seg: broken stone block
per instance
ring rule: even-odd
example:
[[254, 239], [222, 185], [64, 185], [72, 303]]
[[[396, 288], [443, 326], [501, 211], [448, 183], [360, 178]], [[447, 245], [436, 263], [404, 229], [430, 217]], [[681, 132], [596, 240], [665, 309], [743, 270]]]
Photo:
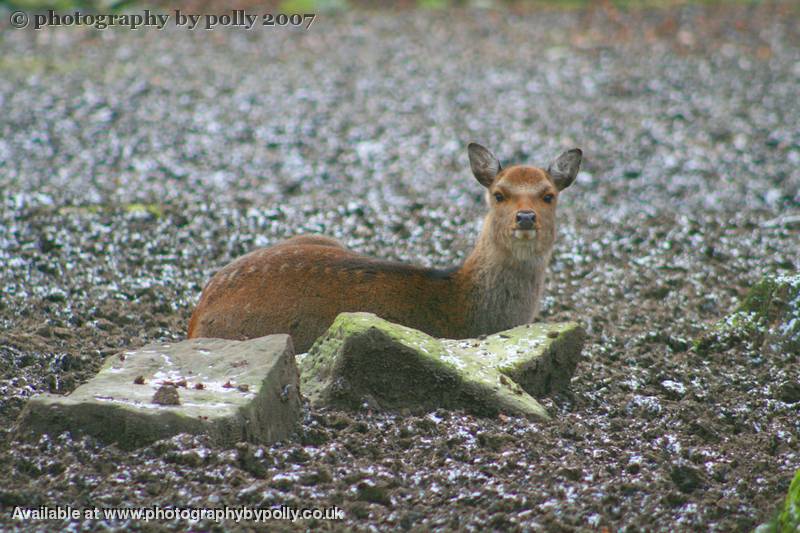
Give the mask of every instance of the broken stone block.
[[300, 415], [299, 378], [290, 337], [286, 335], [273, 335], [245, 341], [214, 339], [194, 339], [172, 344], [154, 344], [108, 357], [97, 375], [67, 396], [44, 394], [31, 398], [16, 423], [15, 432], [19, 435], [57, 434], [68, 430], [75, 436], [90, 435], [106, 443], [113, 443], [124, 449], [130, 449], [183, 432], [208, 434], [217, 444], [230, 445], [240, 441], [267, 443], [285, 438], [291, 433]]
[[566, 385], [574, 370], [582, 348], [583, 334], [576, 324], [540, 324], [522, 326], [481, 339], [452, 340], [435, 338], [417, 330], [388, 322], [368, 313], [343, 313], [300, 361], [302, 389], [313, 405], [356, 409], [365, 403], [376, 408], [394, 410], [406, 408], [419, 411], [440, 408], [464, 409], [475, 414], [491, 416], [502, 413], [547, 419], [547, 412], [532, 395], [546, 394]]
[[723, 351], [734, 346], [744, 343], [755, 349], [759, 349], [766, 353], [777, 354], [800, 355], [800, 273], [791, 275], [771, 276], [764, 277], [750, 289], [744, 300], [735, 311], [710, 328], [706, 334], [695, 342], [695, 349], [701, 354], [710, 352]]
[[564, 390], [568, 385], [575, 371], [582, 349], [585, 338], [585, 331], [574, 322], [564, 323], [536, 323], [523, 325], [488, 336], [484, 339], [453, 340], [441, 339], [448, 348], [457, 352], [462, 351], [495, 368], [518, 384], [529, 394], [535, 397], [542, 397]]

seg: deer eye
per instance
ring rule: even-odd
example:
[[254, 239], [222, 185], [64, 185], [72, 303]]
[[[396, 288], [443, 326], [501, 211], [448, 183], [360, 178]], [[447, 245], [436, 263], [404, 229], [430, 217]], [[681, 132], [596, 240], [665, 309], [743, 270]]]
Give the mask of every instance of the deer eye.
[[554, 196], [553, 194], [546, 194], [543, 198], [544, 201], [549, 204], [553, 202]]
[[504, 201], [505, 198], [504, 198], [503, 194], [499, 193], [495, 193], [494, 196], [497, 202], [501, 202]]

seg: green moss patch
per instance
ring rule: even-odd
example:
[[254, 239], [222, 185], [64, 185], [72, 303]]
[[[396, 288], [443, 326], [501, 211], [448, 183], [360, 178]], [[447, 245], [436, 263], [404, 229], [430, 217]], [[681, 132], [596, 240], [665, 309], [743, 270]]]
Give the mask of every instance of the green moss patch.
[[320, 337], [300, 363], [302, 391], [314, 404], [356, 409], [364, 405], [387, 410], [407, 409], [421, 411], [439, 408], [462, 409], [480, 415], [492, 416], [502, 412], [547, 419], [547, 413], [533, 396], [550, 392], [567, 385], [582, 349], [583, 333], [575, 324], [540, 324], [523, 326], [482, 339], [451, 340], [434, 338], [417, 330], [389, 322], [367, 313], [344, 313], [339, 315], [324, 336]]
[[765, 277], [750, 289], [747, 295], [736, 310], [713, 326], [707, 334], [695, 341], [695, 348], [701, 353], [724, 350], [743, 342], [754, 348], [759, 348], [769, 353], [775, 352], [800, 354], [800, 274], [790, 275]]
[[782, 508], [776, 518], [769, 523], [763, 524], [756, 528], [755, 533], [794, 533], [800, 530], [800, 469], [795, 474]]

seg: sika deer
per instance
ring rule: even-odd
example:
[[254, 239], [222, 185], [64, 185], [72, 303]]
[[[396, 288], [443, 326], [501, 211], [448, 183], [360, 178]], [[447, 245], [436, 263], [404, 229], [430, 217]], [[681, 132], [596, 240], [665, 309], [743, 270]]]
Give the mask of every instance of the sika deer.
[[578, 172], [582, 156], [580, 149], [565, 151], [546, 169], [519, 165], [503, 169], [494, 155], [482, 146], [472, 143], [468, 148], [471, 169], [476, 178], [485, 188], [489, 209], [475, 247], [461, 267], [445, 270], [432, 269], [366, 257], [349, 250], [334, 238], [312, 235], [296, 236], [274, 246], [254, 251], [232, 262], [214, 275], [203, 291], [200, 301], [189, 323], [188, 337], [252, 338], [275, 333], [290, 333], [298, 352], [305, 352], [341, 312], [367, 311], [388, 320], [418, 329], [438, 337], [465, 338], [492, 333], [531, 321], [538, 312], [543, 289], [546, 267], [550, 259], [556, 234], [556, 206], [559, 193], [573, 182]]

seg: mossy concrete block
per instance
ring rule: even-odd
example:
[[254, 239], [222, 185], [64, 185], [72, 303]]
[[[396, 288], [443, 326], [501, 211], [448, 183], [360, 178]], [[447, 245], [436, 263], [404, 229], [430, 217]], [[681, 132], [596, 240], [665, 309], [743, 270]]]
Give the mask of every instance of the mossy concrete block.
[[751, 288], [743, 301], [735, 311], [713, 326], [708, 333], [694, 343], [698, 352], [721, 351], [741, 343], [746, 343], [767, 353], [800, 354], [800, 273], [791, 275], [769, 276], [763, 278]]
[[[567, 383], [581, 351], [583, 334], [575, 324], [560, 324], [523, 326], [482, 339], [453, 340], [437, 339], [417, 330], [388, 322], [368, 313], [344, 313], [339, 315], [325, 335], [319, 338], [300, 362], [302, 391], [314, 405], [356, 409], [365, 403], [377, 408], [389, 410], [408, 409], [421, 411], [439, 408], [464, 409], [475, 414], [489, 416], [504, 413], [547, 419], [547, 412], [531, 394], [543, 394]], [[527, 391], [514, 380], [524, 383]]]
[[518, 384], [529, 394], [535, 397], [543, 397], [563, 390], [568, 386], [576, 368], [586, 336], [584, 330], [574, 322], [563, 323], [536, 323], [523, 325], [488, 336], [484, 339], [454, 340], [441, 340], [449, 349], [462, 352], [495, 368]]
[[246, 341], [214, 339], [194, 339], [173, 344], [156, 344], [108, 357], [95, 377], [66, 396], [45, 394], [32, 398], [20, 414], [15, 430], [18, 436], [61, 433], [68, 430], [74, 435], [91, 435], [106, 443], [113, 443], [124, 449], [130, 449], [183, 432], [208, 434], [217, 444], [228, 445], [241, 441], [268, 443], [288, 437], [300, 415], [299, 378], [290, 337], [286, 335], [273, 335]]

